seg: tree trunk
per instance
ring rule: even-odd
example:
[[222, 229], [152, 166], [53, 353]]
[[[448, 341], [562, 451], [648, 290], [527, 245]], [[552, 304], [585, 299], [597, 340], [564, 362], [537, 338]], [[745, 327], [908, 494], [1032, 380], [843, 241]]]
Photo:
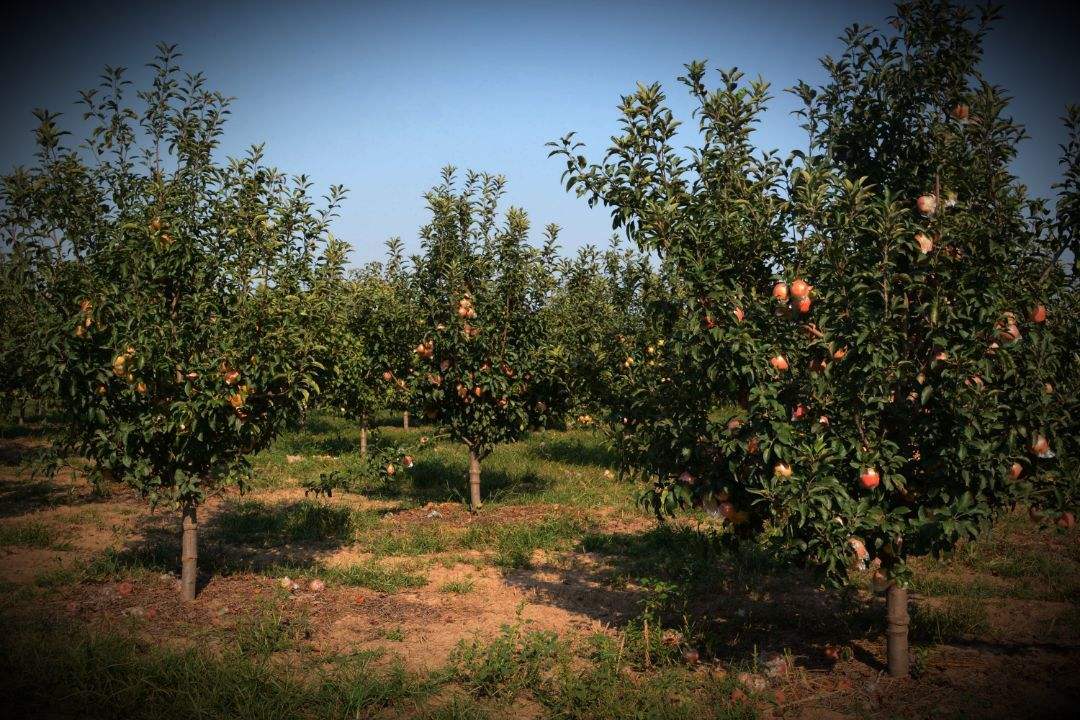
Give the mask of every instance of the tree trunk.
[[908, 629], [909, 622], [908, 607], [908, 590], [892, 583], [886, 591], [887, 638], [887, 648], [888, 668], [890, 676], [900, 678], [909, 676]]
[[407, 431], [409, 428], [409, 411], [405, 410], [403, 413], [403, 429]]
[[474, 450], [469, 449], [469, 475], [470, 497], [470, 510], [474, 513], [478, 511], [481, 505], [480, 486], [480, 460]]
[[361, 424], [360, 431], [360, 453], [361, 457], [366, 457], [367, 453], [367, 446], [368, 434], [367, 421], [365, 417]]
[[185, 503], [182, 512], [182, 569], [181, 580], [182, 600], [191, 601], [195, 599], [197, 586], [197, 524], [196, 507], [194, 503]]

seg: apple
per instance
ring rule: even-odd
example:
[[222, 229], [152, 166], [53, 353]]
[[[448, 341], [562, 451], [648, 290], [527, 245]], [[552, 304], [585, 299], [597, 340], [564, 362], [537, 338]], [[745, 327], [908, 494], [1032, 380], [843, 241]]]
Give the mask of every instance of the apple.
[[1049, 383], [1045, 383], [1043, 389], [1045, 394], [1053, 394], [1054, 390], [1053, 385]]
[[733, 310], [733, 314], [737, 320], [740, 323], [744, 320], [745, 314], [742, 308], [737, 307]]
[[864, 469], [860, 475], [860, 483], [866, 490], [871, 490], [877, 487], [880, 483], [880, 477], [876, 469], [871, 467]]
[[842, 360], [846, 356], [847, 352], [847, 348], [840, 348], [833, 352], [833, 358], [836, 360]]
[[693, 484], [694, 480], [694, 476], [688, 471], [684, 470], [678, 478], [680, 482], [687, 484]]
[[790, 466], [782, 462], [778, 463], [774, 466], [774, 475], [778, 477], [791, 477], [793, 472]]
[[1050, 453], [1050, 447], [1047, 439], [1042, 434], [1037, 434], [1034, 439], [1030, 447], [1032, 453], [1040, 457], [1053, 457]]
[[786, 371], [789, 366], [786, 358], [782, 355], [776, 355], [770, 359], [770, 363], [774, 369], [781, 372]]
[[953, 119], [960, 121], [966, 121], [969, 116], [969, 108], [967, 104], [958, 103], [953, 108], [950, 114]]
[[801, 279], [795, 279], [790, 286], [790, 293], [793, 298], [798, 299], [809, 297], [812, 287]]
[[1023, 467], [1019, 462], [1014, 462], [1010, 467], [1009, 471], [1009, 475], [1010, 479], [1014, 481], [1018, 480], [1021, 476], [1023, 472]]
[[135, 389], [137, 393], [143, 394], [147, 394], [147, 387], [146, 382], [140, 381], [136, 385]]
[[414, 463], [414, 458], [410, 455], [405, 455], [403, 458], [403, 463], [404, 467], [409, 468], [413, 467]]
[[751, 437], [747, 443], [747, 452], [751, 454], [756, 454], [759, 449], [759, 441], [757, 437]]
[[388, 476], [392, 476], [395, 474], [396, 470], [395, 466], [391, 463], [386, 466], [386, 473]]
[[775, 284], [772, 290], [772, 296], [779, 302], [786, 302], [788, 298], [788, 285], [782, 281]]
[[704, 322], [706, 329], [711, 329], [716, 328], [717, 324], [711, 315], [705, 315]]
[[741, 427], [742, 423], [741, 419], [737, 418], [732, 418], [727, 422], [726, 426], [729, 431], [734, 431]]
[[933, 250], [934, 244], [932, 239], [926, 234], [921, 232], [916, 234], [915, 239], [920, 249], [920, 252], [924, 254], [928, 254]]
[[805, 416], [807, 411], [806, 407], [802, 404], [798, 404], [794, 409], [791, 416], [792, 421], [800, 420]]
[[796, 302], [796, 307], [800, 313], [806, 313], [810, 310], [812, 302], [809, 297], [801, 297]]
[[1059, 518], [1057, 522], [1058, 526], [1066, 529], [1070, 529], [1074, 528], [1076, 523], [1075, 516], [1072, 512], [1064, 512]]
[[718, 503], [717, 508], [720, 515], [727, 520], [731, 520], [734, 516], [736, 512], [734, 504], [729, 501], [723, 501]]
[[125, 355], [117, 355], [112, 362], [112, 368], [116, 376], [123, 378], [128, 374], [127, 365], [129, 358]]
[[938, 201], [935, 195], [925, 194], [918, 197], [916, 203], [919, 212], [925, 215], [932, 215], [937, 211]]
[[1041, 323], [1045, 322], [1047, 315], [1046, 307], [1041, 304], [1032, 309], [1029, 316], [1032, 322], [1037, 323]]
[[869, 554], [862, 540], [853, 537], [848, 540], [849, 544], [852, 548], [860, 562], [866, 562], [869, 558]]
[[824, 427], [828, 427], [830, 423], [828, 416], [823, 415], [820, 416], [818, 421], [820, 425]]
[[383, 380], [388, 382], [393, 380], [393, 373], [389, 371], [385, 371], [382, 375]]

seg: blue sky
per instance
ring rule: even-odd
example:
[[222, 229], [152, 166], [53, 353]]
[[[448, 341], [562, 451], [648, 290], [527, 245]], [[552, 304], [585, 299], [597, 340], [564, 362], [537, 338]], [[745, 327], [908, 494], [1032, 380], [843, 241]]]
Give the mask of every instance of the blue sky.
[[[317, 184], [342, 183], [350, 193], [334, 232], [354, 245], [354, 263], [380, 257], [384, 239], [399, 234], [412, 251], [425, 217], [422, 196], [445, 164], [506, 174], [509, 184], [508, 202], [527, 208], [537, 233], [549, 221], [564, 226], [561, 245], [569, 251], [587, 242], [604, 244], [611, 232], [607, 210], [591, 209], [561, 188], [559, 161], [547, 159], [544, 143], [575, 129], [597, 157], [616, 128], [616, 103], [639, 82], [663, 82], [678, 116], [688, 117], [689, 102], [675, 80], [687, 60], [707, 58], [711, 68], [735, 66], [771, 81], [776, 97], [756, 136], [760, 147], [787, 150], [804, 142], [789, 112], [796, 103], [781, 91], [799, 79], [822, 80], [818, 57], [839, 50], [838, 34], [851, 22], [882, 24], [894, 6], [887, 2], [544, 2], [198, 3], [179, 0], [169, 3], [45, 3], [0, 11], [4, 100], [0, 121], [0, 165], [4, 169], [31, 159], [32, 107], [47, 107], [77, 117], [76, 90], [93, 86], [104, 64], [129, 66], [137, 79], [159, 39], [180, 44], [185, 70], [206, 72], [210, 86], [236, 98], [223, 149], [233, 155], [254, 142], [266, 141], [269, 160], [286, 172], [306, 172]], [[1024, 143], [1015, 171], [1037, 193], [1046, 194], [1057, 177], [1058, 146], [1065, 138], [1059, 119], [1067, 102], [1080, 102], [1080, 76], [1075, 58], [1077, 22], [1048, 3], [1005, 2], [1005, 18], [990, 37], [984, 71], [991, 81], [1005, 86], [1014, 97], [1013, 115], [1027, 126], [1032, 139]]]

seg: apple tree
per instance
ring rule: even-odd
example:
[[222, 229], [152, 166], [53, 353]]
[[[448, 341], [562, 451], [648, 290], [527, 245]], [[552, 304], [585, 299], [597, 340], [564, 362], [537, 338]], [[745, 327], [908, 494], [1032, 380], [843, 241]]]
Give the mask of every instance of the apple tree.
[[150, 86], [133, 94], [122, 68], [107, 68], [100, 87], [81, 94], [88, 134], [80, 145], [69, 144], [55, 114], [38, 111], [36, 162], [3, 177], [1, 221], [7, 245], [29, 256], [38, 290], [38, 320], [32, 364], [36, 390], [67, 418], [57, 441], [62, 450], [91, 459], [98, 479], [126, 481], [152, 503], [175, 505], [182, 514], [182, 594], [187, 601], [196, 596], [197, 506], [211, 494], [243, 481], [251, 469], [249, 458], [299, 416], [318, 388], [320, 345], [307, 298], [326, 257], [344, 254], [327, 231], [344, 191], [332, 186], [321, 207], [313, 200], [309, 181], [303, 176], [289, 178], [265, 164], [259, 145], [242, 158], [216, 159], [230, 102], [207, 88], [202, 74], [181, 74], [175, 46], [160, 45]]
[[674, 121], [651, 87], [623, 100], [624, 128], [601, 167], [578, 157], [570, 137], [557, 145], [572, 183], [593, 202], [605, 202], [635, 241], [660, 253], [673, 298], [656, 310], [673, 341], [657, 368], [635, 368], [623, 437], [627, 461], [654, 480], [650, 497], [659, 511], [699, 502], [730, 521], [737, 533], [765, 535], [785, 555], [822, 567], [839, 580], [853, 563], [874, 566], [874, 585], [887, 592], [889, 664], [892, 674], [906, 675], [908, 558], [947, 550], [989, 528], [997, 514], [1023, 498], [1068, 521], [1077, 496], [1075, 462], [1062, 456], [1077, 428], [1071, 401], [1054, 397], [1057, 378], [1071, 378], [1069, 338], [1075, 338], [1076, 312], [1051, 313], [1070, 293], [1042, 208], [1007, 171], [1023, 130], [1005, 115], [1005, 97], [977, 73], [981, 42], [993, 18], [937, 1], [899, 5], [892, 35], [856, 25], [845, 34], [842, 58], [823, 60], [829, 79], [820, 89], [798, 84], [809, 145], [781, 164], [772, 153], [753, 154], [748, 133], [766, 98], [762, 84], [740, 85], [734, 73], [723, 73], [718, 91], [705, 90], [703, 66], [692, 63], [684, 80], [694, 97], [702, 143], [683, 161], [671, 145]]
[[588, 426], [598, 419], [591, 414], [608, 414], [613, 401], [620, 370], [626, 356], [626, 348], [636, 343], [646, 328], [645, 303], [653, 287], [654, 274], [646, 256], [630, 247], [624, 247], [616, 234], [603, 252], [590, 245], [581, 248], [575, 256], [559, 261], [558, 286], [550, 302], [552, 342], [564, 351], [567, 359], [569, 389], [577, 421]]
[[567, 403], [565, 355], [549, 340], [549, 303], [554, 287], [556, 225], [548, 225], [545, 245], [539, 249], [528, 244], [529, 222], [525, 211], [510, 207], [500, 219], [497, 205], [506, 185], [503, 177], [469, 172], [458, 190], [454, 168], [445, 168], [441, 183], [425, 195], [432, 219], [421, 231], [423, 253], [414, 260], [416, 290], [427, 332], [413, 350], [418, 362], [414, 386], [427, 418], [444, 426], [452, 438], [465, 444], [469, 452], [470, 505], [474, 512], [481, 506], [480, 479], [481, 463], [497, 444], [516, 440], [531, 428], [559, 420]]

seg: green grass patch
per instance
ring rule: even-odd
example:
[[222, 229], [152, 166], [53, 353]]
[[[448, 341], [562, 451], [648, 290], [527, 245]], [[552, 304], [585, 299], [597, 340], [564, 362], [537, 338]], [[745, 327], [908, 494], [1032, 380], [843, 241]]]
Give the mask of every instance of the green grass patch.
[[28, 548], [51, 549], [65, 549], [71, 546], [63, 539], [61, 532], [57, 528], [38, 521], [22, 521], [0, 524], [0, 546], [10, 546]]
[[317, 574], [329, 582], [352, 587], [361, 587], [384, 593], [392, 593], [408, 588], [422, 587], [427, 584], [427, 576], [399, 567], [387, 567], [374, 561], [343, 566], [336, 566], [319, 570]]
[[919, 604], [913, 605], [910, 622], [910, 632], [912, 640], [937, 644], [966, 639], [985, 634], [989, 629], [989, 622], [985, 608], [977, 599], [969, 597], [956, 597], [945, 600], [942, 604], [933, 606]]
[[471, 579], [448, 581], [439, 587], [439, 591], [443, 593], [452, 594], [467, 594], [473, 591], [476, 583]]
[[271, 506], [256, 500], [241, 501], [224, 510], [215, 517], [210, 533], [213, 539], [234, 544], [267, 547], [296, 542], [323, 542], [350, 543], [360, 528], [369, 527], [378, 522], [378, 516], [373, 513], [357, 512], [350, 508], [319, 501], [306, 499], [298, 502]]
[[534, 552], [539, 549], [553, 550], [566, 548], [586, 530], [586, 523], [573, 517], [563, 515], [550, 517], [534, 523], [491, 524], [473, 525], [464, 534], [460, 542], [462, 548], [484, 550], [494, 547], [496, 564], [501, 567], [512, 569], [528, 567]]

